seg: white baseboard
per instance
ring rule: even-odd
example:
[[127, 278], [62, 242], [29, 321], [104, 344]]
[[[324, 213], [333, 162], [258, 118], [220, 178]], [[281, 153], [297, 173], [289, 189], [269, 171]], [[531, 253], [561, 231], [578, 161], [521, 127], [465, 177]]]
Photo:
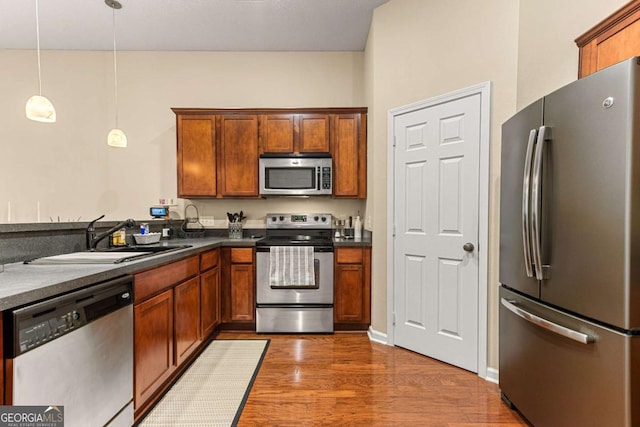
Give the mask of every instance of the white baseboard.
[[371, 341], [376, 342], [382, 344], [388, 345], [387, 338], [387, 334], [377, 331], [373, 330], [371, 326], [370, 326], [367, 332], [368, 336]]
[[499, 382], [499, 372], [497, 369], [488, 367], [487, 370], [487, 374], [485, 378], [485, 380], [498, 384]]

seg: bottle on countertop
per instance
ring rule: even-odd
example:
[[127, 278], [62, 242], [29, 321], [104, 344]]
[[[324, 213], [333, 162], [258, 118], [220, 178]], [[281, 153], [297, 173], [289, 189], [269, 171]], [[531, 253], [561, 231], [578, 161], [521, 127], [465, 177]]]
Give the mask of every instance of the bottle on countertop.
[[362, 237], [362, 222], [359, 215], [355, 217], [354, 226], [354, 239], [361, 239]]

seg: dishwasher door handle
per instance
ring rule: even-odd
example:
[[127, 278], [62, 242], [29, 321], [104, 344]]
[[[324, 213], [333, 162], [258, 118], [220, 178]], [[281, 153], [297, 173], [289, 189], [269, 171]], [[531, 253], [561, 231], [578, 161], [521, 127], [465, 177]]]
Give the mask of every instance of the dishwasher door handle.
[[517, 306], [514, 301], [510, 301], [504, 298], [501, 298], [501, 304], [506, 308], [523, 319], [535, 325], [572, 340], [585, 344], [595, 343], [595, 339], [594, 337], [557, 324], [548, 320], [533, 314]]

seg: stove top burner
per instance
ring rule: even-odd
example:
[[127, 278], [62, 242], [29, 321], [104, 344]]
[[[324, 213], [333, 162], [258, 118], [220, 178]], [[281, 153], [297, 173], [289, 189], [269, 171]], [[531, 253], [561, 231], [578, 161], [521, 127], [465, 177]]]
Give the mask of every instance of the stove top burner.
[[329, 214], [321, 214], [308, 213], [304, 214], [266, 214], [267, 222], [266, 237], [255, 243], [258, 246], [332, 246], [332, 216]]

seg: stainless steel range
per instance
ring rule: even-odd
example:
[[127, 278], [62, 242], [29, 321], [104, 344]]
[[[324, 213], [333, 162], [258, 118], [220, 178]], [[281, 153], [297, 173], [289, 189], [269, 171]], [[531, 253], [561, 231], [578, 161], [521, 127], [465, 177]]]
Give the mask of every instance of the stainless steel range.
[[258, 333], [333, 333], [333, 263], [332, 220], [331, 214], [308, 214], [268, 214], [266, 221], [266, 237], [256, 243], [256, 289], [256, 329]]

